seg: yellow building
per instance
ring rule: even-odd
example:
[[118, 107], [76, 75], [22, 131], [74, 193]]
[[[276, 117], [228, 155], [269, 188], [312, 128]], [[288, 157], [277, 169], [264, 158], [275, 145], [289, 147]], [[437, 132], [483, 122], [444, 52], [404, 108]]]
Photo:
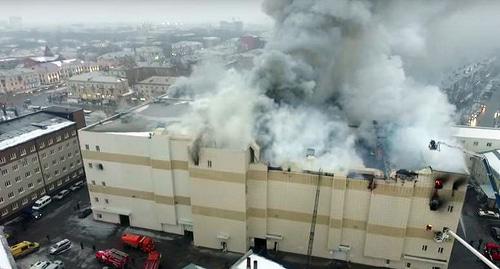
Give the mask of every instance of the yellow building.
[[[313, 256], [392, 268], [447, 268], [454, 241], [435, 243], [433, 234], [445, 227], [456, 230], [465, 195], [465, 186], [456, 183], [465, 179], [465, 175], [423, 169], [411, 178], [382, 179], [380, 170], [364, 169], [343, 173], [328, 173], [274, 170], [258, 159], [259, 149], [256, 145], [240, 150], [213, 148], [202, 148], [194, 155], [192, 138], [171, 135], [163, 129], [178, 116], [190, 110], [187, 102], [155, 102], [80, 130], [79, 135], [94, 216], [98, 220], [179, 234], [193, 233], [194, 245], [198, 246], [244, 253], [252, 246], [307, 255], [311, 224], [318, 187], [319, 192], [315, 233], [312, 252]], [[429, 201], [437, 193], [442, 205], [436, 210], [430, 210]], [[443, 179], [443, 189], [435, 190], [435, 179]]]

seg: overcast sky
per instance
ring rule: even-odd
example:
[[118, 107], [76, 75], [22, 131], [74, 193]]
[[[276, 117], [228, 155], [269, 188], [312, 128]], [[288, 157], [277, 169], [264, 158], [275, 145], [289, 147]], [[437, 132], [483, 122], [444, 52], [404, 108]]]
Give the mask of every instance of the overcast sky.
[[215, 22], [234, 19], [241, 20], [247, 23], [269, 24], [271, 20], [261, 11], [262, 0], [15, 0], [0, 0], [0, 20], [6, 20], [11, 16], [21, 16], [25, 24], [38, 23], [55, 23], [55, 24], [81, 22], [93, 23], [98, 22], [140, 22], [144, 21], [155, 22], [167, 21], [193, 23]]

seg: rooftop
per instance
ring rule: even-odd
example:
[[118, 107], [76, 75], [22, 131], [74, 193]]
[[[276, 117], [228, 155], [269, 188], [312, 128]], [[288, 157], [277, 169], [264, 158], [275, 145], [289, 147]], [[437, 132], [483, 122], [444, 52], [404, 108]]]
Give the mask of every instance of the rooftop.
[[37, 112], [1, 122], [0, 123], [0, 151], [28, 141], [41, 136], [74, 124], [74, 122], [43, 112]]
[[79, 107], [61, 106], [51, 106], [44, 109], [43, 110], [48, 112], [59, 113], [71, 113], [82, 110], [83, 109]]
[[151, 77], [146, 79], [142, 81], [138, 82], [138, 84], [147, 84], [164, 85], [170, 85], [174, 83], [175, 79], [174, 77], [160, 76], [153, 76]]
[[120, 83], [124, 81], [126, 81], [126, 79], [120, 78], [102, 73], [100, 72], [92, 72], [88, 73], [85, 73], [71, 77], [68, 81], [79, 82], [91, 82], [110, 83]]
[[476, 138], [487, 139], [500, 140], [500, 129], [496, 128], [477, 127], [461, 126], [456, 126], [452, 128], [455, 132], [455, 137]]
[[112, 117], [93, 125], [88, 126], [85, 130], [95, 132], [116, 132], [133, 134], [137, 134], [143, 132], [149, 132], [153, 131], [157, 128], [163, 128], [173, 123], [180, 121], [181, 116], [185, 115], [192, 109], [189, 101], [173, 99], [161, 99], [161, 100], [136, 107], [128, 111], [120, 113]]
[[484, 152], [483, 154], [486, 158], [492, 170], [493, 174], [495, 174], [496, 177], [500, 179], [500, 150], [491, 150], [493, 151]]

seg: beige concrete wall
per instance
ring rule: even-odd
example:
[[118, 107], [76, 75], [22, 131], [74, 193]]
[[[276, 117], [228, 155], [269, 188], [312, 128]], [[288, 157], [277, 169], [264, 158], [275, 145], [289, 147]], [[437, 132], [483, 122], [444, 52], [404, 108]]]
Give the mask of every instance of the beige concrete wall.
[[[269, 249], [277, 242], [281, 251], [306, 254], [318, 176], [300, 172], [268, 171], [265, 164], [249, 164], [249, 152], [207, 148], [201, 149], [199, 165], [195, 165], [188, 156], [189, 140], [173, 138], [162, 132], [156, 132], [152, 138], [81, 131], [80, 136], [88, 178], [96, 181], [96, 185], [88, 187], [92, 196], [107, 197], [109, 204], [93, 202], [93, 207], [101, 208], [103, 212], [101, 220], [115, 222], [117, 214], [108, 213], [130, 211], [131, 225], [181, 234], [186, 225], [192, 225], [195, 245], [217, 249], [221, 249], [221, 242], [226, 242], [229, 251], [244, 252], [253, 244], [253, 238], [282, 237], [282, 239], [268, 239]], [[453, 190], [453, 181], [462, 176], [427, 172], [423, 171], [417, 181], [376, 181], [376, 189], [370, 190], [368, 181], [360, 179], [351, 179], [341, 175], [321, 177], [316, 233], [312, 255], [332, 259], [332, 253], [338, 253], [341, 245], [348, 248], [346, 259], [354, 262], [394, 268], [406, 268], [406, 263], [411, 263], [411, 268], [431, 268], [436, 265], [445, 268], [451, 252], [452, 242], [438, 244], [433, 241], [433, 232], [446, 227], [456, 230], [465, 193], [465, 185]], [[443, 189], [438, 191], [444, 205], [437, 211], [430, 211], [428, 203], [433, 192], [434, 179], [439, 177], [447, 179]], [[101, 171], [88, 170], [88, 162], [102, 163], [105, 168]], [[423, 263], [404, 257], [408, 256], [429, 260]], [[435, 230], [427, 233], [424, 227], [431, 223]], [[105, 180], [107, 186], [99, 186], [100, 180]], [[96, 152], [95, 145], [100, 145], [100, 152]], [[84, 149], [87, 143], [90, 150]]]

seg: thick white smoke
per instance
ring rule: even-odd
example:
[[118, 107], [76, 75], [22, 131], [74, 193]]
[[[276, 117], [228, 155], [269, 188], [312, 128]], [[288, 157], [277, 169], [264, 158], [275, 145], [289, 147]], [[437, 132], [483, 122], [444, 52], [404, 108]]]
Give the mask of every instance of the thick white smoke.
[[[252, 141], [257, 141], [263, 148], [263, 157], [274, 164], [304, 163], [307, 149], [313, 148], [317, 157], [315, 168], [332, 169], [358, 166], [363, 163], [355, 148], [356, 142], [362, 141], [375, 148], [376, 142], [373, 122], [377, 121], [385, 136], [386, 153], [396, 168], [417, 168], [428, 165], [451, 170], [461, 169], [464, 165], [461, 154], [451, 151], [434, 154], [426, 147], [431, 139], [452, 141], [450, 127], [453, 123], [454, 110], [438, 87], [427, 84], [431, 80], [421, 79], [427, 72], [418, 70], [427, 67], [438, 70], [449, 62], [432, 64], [428, 57], [436, 52], [428, 50], [437, 45], [435, 40], [427, 40], [439, 31], [431, 26], [447, 24], [448, 16], [456, 16], [462, 2], [399, 1], [311, 0], [266, 0], [262, 8], [276, 21], [273, 36], [260, 56], [255, 59], [255, 67], [248, 71], [225, 70], [214, 63], [198, 67], [190, 78], [178, 81], [175, 96], [186, 95], [196, 100], [193, 105], [195, 113], [189, 115], [173, 130], [181, 129], [203, 137], [203, 142], [220, 147], [245, 148]], [[416, 11], [408, 15], [408, 9]], [[354, 124], [360, 128], [349, 128]]]

